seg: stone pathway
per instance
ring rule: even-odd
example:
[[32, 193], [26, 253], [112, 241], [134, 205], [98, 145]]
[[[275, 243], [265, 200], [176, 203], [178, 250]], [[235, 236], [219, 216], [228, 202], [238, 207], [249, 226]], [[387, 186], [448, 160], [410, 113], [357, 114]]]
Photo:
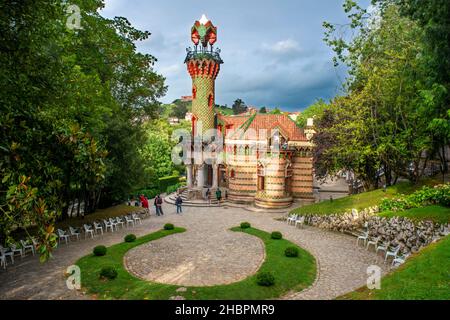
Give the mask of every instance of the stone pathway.
[[[243, 221], [248, 221], [255, 227], [268, 232], [281, 231], [285, 238], [301, 246], [315, 256], [318, 264], [318, 277], [312, 287], [299, 293], [291, 293], [283, 298], [290, 299], [331, 299], [365, 285], [367, 277], [366, 269], [371, 265], [379, 265], [385, 274], [386, 270], [382, 262], [375, 254], [355, 245], [356, 240], [350, 236], [307, 227], [303, 229], [297, 229], [274, 219], [280, 217], [280, 213], [270, 213], [252, 212], [239, 208], [185, 208], [183, 216], [174, 214], [176, 208], [167, 204], [164, 209], [165, 217], [153, 216], [134, 228], [120, 230], [112, 234], [108, 233], [101, 237], [73, 242], [68, 245], [63, 245], [55, 251], [53, 260], [45, 264], [40, 264], [37, 257], [28, 256], [22, 260], [18, 258], [15, 265], [9, 265], [7, 271], [0, 270], [0, 299], [88, 299], [92, 298], [80, 292], [67, 290], [64, 273], [67, 267], [73, 264], [81, 257], [92, 252], [93, 247], [100, 244], [108, 246], [122, 241], [126, 234], [133, 233], [139, 236], [146, 235], [162, 228], [165, 223], [170, 222], [187, 229], [186, 233], [165, 238], [153, 243], [154, 248], [165, 248], [174, 252], [182, 253], [186, 249], [200, 257], [205, 250], [210, 250], [202, 257], [207, 257], [207, 261], [200, 262], [194, 258], [185, 258], [182, 262], [191, 262], [194, 271], [198, 267], [205, 276], [209, 273], [214, 274], [208, 281], [216, 280], [220, 283], [230, 282], [252, 273], [257, 269], [261, 260], [261, 244], [256, 238], [245, 235], [242, 239], [226, 230], [239, 225]], [[249, 261], [237, 264], [232, 273], [223, 272], [222, 265], [229, 257], [229, 263], [233, 264], [238, 256], [245, 253], [249, 255]], [[145, 245], [128, 253], [127, 258], [140, 252], [154, 259], [152, 251], [147, 251]], [[198, 281], [198, 273], [182, 277], [183, 281]], [[182, 245], [183, 239], [189, 242], [189, 249], [167, 246], [167, 244]], [[177, 258], [167, 263], [172, 267], [177, 268]], [[143, 271], [147, 276], [152, 274], [152, 269]], [[219, 250], [220, 254], [214, 256], [214, 250]]]

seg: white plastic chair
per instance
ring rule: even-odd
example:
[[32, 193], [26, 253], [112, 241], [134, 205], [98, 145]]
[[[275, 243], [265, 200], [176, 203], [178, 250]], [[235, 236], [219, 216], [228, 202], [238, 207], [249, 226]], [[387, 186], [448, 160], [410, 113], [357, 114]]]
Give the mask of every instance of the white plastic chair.
[[20, 241], [24, 255], [26, 255], [27, 250], [31, 250], [33, 257], [35, 254], [35, 246], [31, 244], [29, 244], [25, 241], [24, 240], [20, 240]]
[[398, 257], [398, 253], [400, 252], [401, 247], [402, 246], [398, 245], [397, 246], [388, 251], [387, 252], [385, 256], [385, 263], [386, 263], [389, 257], [393, 257], [393, 259], [396, 259]]
[[6, 257], [9, 256], [11, 260], [12, 264], [14, 264], [14, 256], [13, 252], [9, 249], [9, 252], [7, 248], [4, 248], [1, 244], [0, 246], [0, 254], [5, 257], [5, 261], [6, 261]]
[[94, 231], [91, 226], [90, 226], [86, 224], [84, 224], [84, 225], [85, 239], [87, 238], [88, 234], [90, 235], [93, 240], [94, 237]]
[[113, 227], [117, 232], [118, 228], [117, 225], [118, 225], [114, 219], [110, 218], [109, 217], [109, 221], [112, 225]]
[[79, 239], [80, 233], [74, 228], [70, 226], [69, 227], [70, 237], [76, 237], [79, 242]]
[[6, 256], [1, 253], [0, 254], [0, 268], [2, 265], [5, 270], [6, 268]]
[[138, 222], [140, 223], [138, 224], [142, 224], [140, 217], [137, 216], [137, 214], [132, 214], [132, 217], [136, 224]]
[[378, 236], [378, 237], [373, 238], [373, 239], [368, 241], [366, 247], [367, 250], [369, 250], [370, 246], [373, 245], [375, 249], [377, 248], [378, 244], [381, 239], [382, 238]]
[[18, 248], [16, 244], [12, 244], [11, 243], [10, 248], [14, 256], [16, 252], [20, 254], [21, 258], [24, 256], [24, 250], [22, 248]]
[[133, 219], [128, 216], [125, 216], [126, 224], [127, 222], [127, 227], [131, 224], [134, 228], [135, 224], [135, 223]]
[[295, 227], [297, 228], [299, 226], [303, 228], [305, 221], [305, 217], [303, 216], [301, 217], [295, 221]]
[[393, 259], [392, 263], [392, 267], [397, 267], [403, 264], [404, 264], [411, 254], [409, 253], [400, 257], [398, 257], [394, 259]]
[[359, 245], [360, 240], [362, 240], [365, 247], [366, 245], [368, 240], [369, 234], [369, 232], [365, 231], [367, 232], [365, 232], [361, 235], [357, 237], [357, 239], [356, 244]]
[[124, 227], [124, 223], [120, 217], [116, 217], [115, 220], [116, 224], [119, 225], [119, 223], [122, 229]]
[[68, 234], [64, 231], [60, 229], [57, 229], [58, 239], [59, 243], [61, 243], [61, 240], [65, 240], [65, 241], [67, 245], [69, 240], [70, 242], [70, 238]]
[[94, 222], [94, 229], [96, 234], [99, 229], [100, 231], [102, 236], [103, 234], [103, 228], [100, 223]]
[[287, 222], [289, 225], [295, 223], [296, 219], [297, 221], [298, 215], [293, 215], [287, 218]]
[[114, 232], [114, 225], [110, 222], [106, 220], [103, 220], [105, 227], [105, 231], [108, 232], [108, 229], [111, 229], [111, 232]]
[[376, 252], [377, 256], [380, 251], [384, 252], [385, 255], [386, 253], [386, 252], [390, 244], [389, 242], [386, 242], [382, 243], [383, 244], [377, 246], [376, 248]]

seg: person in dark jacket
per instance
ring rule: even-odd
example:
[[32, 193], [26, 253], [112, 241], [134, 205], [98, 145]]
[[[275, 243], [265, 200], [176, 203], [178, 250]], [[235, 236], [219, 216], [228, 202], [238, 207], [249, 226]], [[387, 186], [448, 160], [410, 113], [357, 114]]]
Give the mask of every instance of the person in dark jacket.
[[178, 193], [177, 199], [176, 197], [176, 202], [175, 202], [177, 209], [177, 214], [182, 213], [182, 205], [183, 201], [180, 195]]
[[156, 212], [157, 216], [164, 215], [162, 208], [163, 199], [162, 199], [159, 194], [155, 199], [154, 203], [156, 210]]

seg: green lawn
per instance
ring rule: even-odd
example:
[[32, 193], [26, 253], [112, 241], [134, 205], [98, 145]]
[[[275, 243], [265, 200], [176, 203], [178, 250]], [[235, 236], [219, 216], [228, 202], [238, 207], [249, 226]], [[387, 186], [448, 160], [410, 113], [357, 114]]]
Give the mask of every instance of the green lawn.
[[380, 189], [363, 193], [342, 198], [331, 201], [329, 200], [323, 202], [294, 209], [291, 213], [294, 214], [331, 214], [348, 212], [354, 209], [360, 210], [366, 208], [377, 205], [381, 202], [382, 198], [392, 198], [402, 194], [409, 194], [419, 189], [425, 185], [433, 185], [439, 183], [433, 180], [427, 180], [415, 186], [408, 182], [403, 182], [391, 187], [387, 188], [387, 193]]
[[399, 212], [393, 212], [389, 211], [383, 212], [378, 215], [389, 218], [397, 216], [401, 217], [405, 217], [409, 218], [413, 220], [430, 220], [434, 222], [441, 223], [441, 224], [450, 223], [450, 208], [434, 205], [432, 206], [423, 207], [419, 208], [415, 208]]
[[[272, 240], [268, 233], [252, 228], [244, 230], [237, 228], [231, 229], [236, 232], [245, 232], [263, 240], [266, 250], [266, 259], [259, 271], [271, 271], [275, 277], [276, 284], [271, 287], [262, 287], [257, 285], [255, 275], [233, 284], [207, 287], [188, 287], [187, 292], [180, 293], [175, 291], [181, 286], [168, 285], [145, 281], [134, 277], [127, 272], [123, 265], [123, 257], [127, 251], [144, 243], [185, 231], [184, 229], [178, 228], [172, 231], [162, 230], [140, 238], [135, 243], [121, 243], [108, 248], [107, 256], [99, 257], [89, 255], [80, 259], [77, 264], [81, 269], [82, 287], [99, 299], [123, 299], [134, 300], [147, 299], [166, 300], [173, 296], [182, 296], [189, 300], [223, 299], [228, 300], [241, 300], [245, 299], [252, 300], [276, 298], [292, 290], [299, 291], [311, 285], [316, 277], [316, 263], [312, 255], [299, 247], [300, 253], [299, 258], [288, 258], [284, 256], [284, 250], [290, 246], [298, 247], [286, 240]], [[111, 281], [99, 280], [99, 272], [102, 266], [113, 265], [118, 271], [118, 277]]]
[[370, 290], [365, 287], [341, 297], [338, 299], [355, 300], [450, 300], [450, 235], [442, 240], [425, 248], [415, 255], [411, 257], [405, 264], [395, 271], [382, 279], [381, 284], [381, 290]]

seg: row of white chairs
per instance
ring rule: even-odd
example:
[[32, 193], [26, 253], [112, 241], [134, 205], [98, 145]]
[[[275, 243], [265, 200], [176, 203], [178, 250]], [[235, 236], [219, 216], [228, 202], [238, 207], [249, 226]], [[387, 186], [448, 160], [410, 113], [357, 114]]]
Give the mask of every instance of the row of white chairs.
[[[115, 218], [103, 219], [102, 222], [95, 222], [91, 225], [87, 224], [84, 224], [82, 230], [84, 231], [85, 239], [89, 236], [93, 239], [95, 235], [102, 235], [109, 230], [113, 233], [119, 229], [119, 225], [122, 228], [131, 226], [134, 227], [137, 223], [142, 224], [141, 218], [136, 214], [131, 214], [133, 215], [128, 215], [116, 217]], [[57, 229], [58, 240], [60, 244], [63, 240], [67, 244], [73, 237], [80, 241], [81, 230], [69, 226], [69, 230], [65, 231], [61, 229]]]
[[361, 240], [368, 251], [372, 246], [377, 254], [381, 253], [380, 252], [384, 253], [384, 263], [387, 263], [388, 259], [392, 257], [392, 266], [396, 267], [406, 262], [410, 255], [410, 253], [406, 254], [401, 254], [401, 245], [399, 244], [395, 246], [391, 245], [389, 241], [382, 242], [381, 236], [373, 237], [369, 237], [369, 232], [365, 231], [364, 233], [357, 237], [356, 244], [359, 245]]
[[7, 264], [7, 257], [11, 258], [10, 259], [12, 264], [14, 264], [14, 257], [18, 254], [22, 258], [27, 254], [25, 253], [30, 252], [34, 255], [36, 254], [37, 242], [35, 238], [31, 238], [31, 243], [24, 240], [20, 240], [18, 244], [12, 244], [7, 248], [3, 247], [0, 243], [0, 267], [6, 268]]
[[305, 224], [305, 216], [300, 216], [296, 214], [289, 216], [286, 219], [286, 220], [289, 225], [293, 225], [296, 227], [303, 227]]
[[[57, 229], [58, 242], [59, 244], [64, 241], [67, 245], [72, 239], [80, 240], [81, 233], [84, 232], [84, 236], [85, 240], [89, 236], [93, 239], [95, 235], [102, 235], [109, 230], [112, 232], [118, 231], [119, 227], [134, 227], [137, 223], [142, 224], [141, 217], [134, 213], [132, 214], [108, 219], [104, 219], [100, 222], [95, 221], [91, 224], [84, 224], [82, 228], [80, 229], [69, 226], [68, 230]], [[36, 249], [38, 246], [36, 239], [32, 237], [31, 239], [31, 243], [21, 239], [18, 244], [11, 244], [7, 249], [0, 244], [0, 266], [6, 269], [7, 263], [7, 257], [9, 257], [13, 265], [14, 263], [14, 257], [19, 254], [22, 259], [26, 254], [27, 252], [31, 252], [34, 256], [36, 253]]]

